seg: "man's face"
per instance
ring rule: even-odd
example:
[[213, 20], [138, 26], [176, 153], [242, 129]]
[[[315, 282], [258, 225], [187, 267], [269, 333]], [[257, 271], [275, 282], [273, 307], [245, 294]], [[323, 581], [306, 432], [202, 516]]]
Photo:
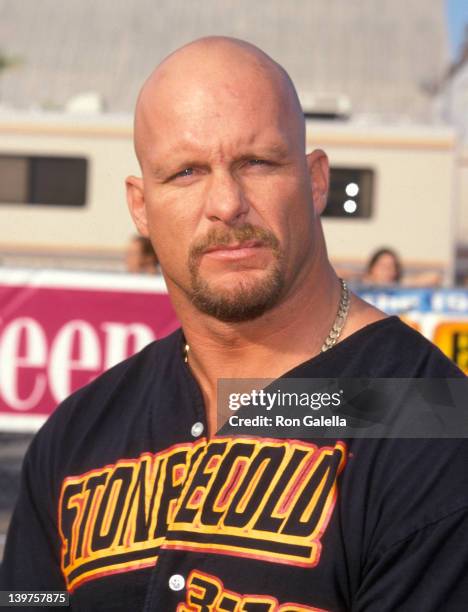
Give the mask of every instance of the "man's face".
[[143, 160], [144, 220], [140, 231], [149, 233], [156, 248], [169, 288], [181, 290], [199, 310], [224, 321], [240, 321], [255, 318], [276, 304], [292, 285], [304, 261], [311, 256], [313, 215], [310, 180], [303, 147], [284, 115], [281, 103], [262, 87], [241, 85], [236, 89], [231, 85], [199, 87], [161, 102], [148, 116]]
[[[246, 223], [237, 227], [209, 230], [207, 234], [191, 246], [189, 253], [189, 266], [191, 285], [191, 300], [198, 309], [220, 320], [233, 322], [251, 319], [262, 314], [276, 303], [284, 286], [284, 258], [277, 238], [272, 232], [250, 223]], [[210, 279], [204, 269], [210, 270], [210, 265], [224, 264], [225, 269], [233, 271], [237, 268], [236, 277], [231, 284], [220, 287]], [[260, 250], [268, 250], [271, 261], [266, 265], [262, 265], [260, 259]], [[253, 272], [256, 268], [264, 271], [261, 275], [257, 273], [255, 282]]]

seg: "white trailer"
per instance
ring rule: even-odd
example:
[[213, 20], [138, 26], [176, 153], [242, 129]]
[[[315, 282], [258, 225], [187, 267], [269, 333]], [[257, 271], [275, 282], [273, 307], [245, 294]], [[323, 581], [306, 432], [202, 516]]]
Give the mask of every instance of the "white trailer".
[[[128, 214], [125, 200], [124, 179], [129, 174], [139, 172], [132, 144], [132, 119], [128, 116], [71, 116], [64, 114], [17, 114], [0, 116], [0, 256], [5, 264], [74, 266], [112, 269], [121, 266], [123, 248], [134, 230]], [[307, 148], [321, 147], [328, 153], [332, 168], [332, 189], [324, 224], [330, 256], [337, 266], [360, 269], [372, 251], [385, 244], [399, 251], [406, 265], [414, 269], [429, 269], [441, 271], [447, 283], [452, 277], [456, 242], [464, 238], [456, 233], [463, 228], [458, 221], [463, 216], [458, 208], [460, 172], [456, 138], [451, 130], [427, 126], [383, 127], [340, 122], [308, 121]], [[54, 180], [61, 177], [61, 183], [54, 189]]]

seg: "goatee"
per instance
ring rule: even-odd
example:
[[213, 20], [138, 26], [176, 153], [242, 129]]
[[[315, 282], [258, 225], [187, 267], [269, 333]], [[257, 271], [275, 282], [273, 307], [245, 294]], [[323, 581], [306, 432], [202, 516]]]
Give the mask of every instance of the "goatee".
[[[241, 322], [255, 319], [263, 314], [277, 303], [282, 293], [284, 285], [284, 258], [277, 238], [272, 232], [247, 223], [239, 227], [228, 230], [221, 230], [213, 228], [203, 239], [194, 244], [190, 251], [188, 264], [191, 280], [191, 301], [200, 311], [224, 322]], [[214, 290], [201, 276], [199, 271], [201, 258], [204, 252], [212, 247], [225, 246], [235, 243], [241, 244], [253, 240], [261, 246], [271, 248], [274, 256], [274, 262], [270, 269], [266, 270], [263, 278], [254, 282], [239, 281], [232, 289]]]

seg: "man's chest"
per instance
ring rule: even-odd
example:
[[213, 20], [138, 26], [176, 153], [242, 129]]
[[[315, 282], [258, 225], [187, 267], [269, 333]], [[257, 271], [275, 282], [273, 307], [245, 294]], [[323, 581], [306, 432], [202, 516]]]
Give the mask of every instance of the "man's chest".
[[319, 446], [305, 442], [236, 438], [216, 438], [208, 443], [204, 440], [172, 446], [159, 453], [143, 453], [133, 459], [123, 458], [113, 463], [64, 479], [58, 507], [58, 527], [61, 543], [61, 567], [68, 587], [77, 602], [111, 584], [117, 590], [140, 574], [141, 591], [145, 590], [149, 576], [148, 609], [160, 610], [315, 610], [313, 606], [280, 607], [294, 601], [314, 602], [313, 592], [325, 578], [332, 581], [333, 551], [323, 549], [325, 537], [340, 557], [336, 537], [328, 535], [339, 492], [338, 479], [346, 464], [346, 446], [339, 441], [333, 446]]

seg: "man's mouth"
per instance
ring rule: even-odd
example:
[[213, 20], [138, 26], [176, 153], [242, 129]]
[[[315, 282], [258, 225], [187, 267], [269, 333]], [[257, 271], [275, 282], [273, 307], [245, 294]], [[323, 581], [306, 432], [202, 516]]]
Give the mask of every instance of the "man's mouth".
[[254, 248], [262, 246], [262, 243], [258, 240], [251, 240], [240, 243], [239, 242], [226, 244], [221, 244], [213, 245], [204, 250], [204, 254], [220, 251], [231, 251]]
[[258, 249], [264, 246], [260, 240], [249, 240], [249, 241], [229, 243], [230, 244], [219, 244], [208, 247], [203, 251], [203, 255], [208, 255], [214, 258], [231, 260], [236, 259], [240, 259], [254, 255]]

